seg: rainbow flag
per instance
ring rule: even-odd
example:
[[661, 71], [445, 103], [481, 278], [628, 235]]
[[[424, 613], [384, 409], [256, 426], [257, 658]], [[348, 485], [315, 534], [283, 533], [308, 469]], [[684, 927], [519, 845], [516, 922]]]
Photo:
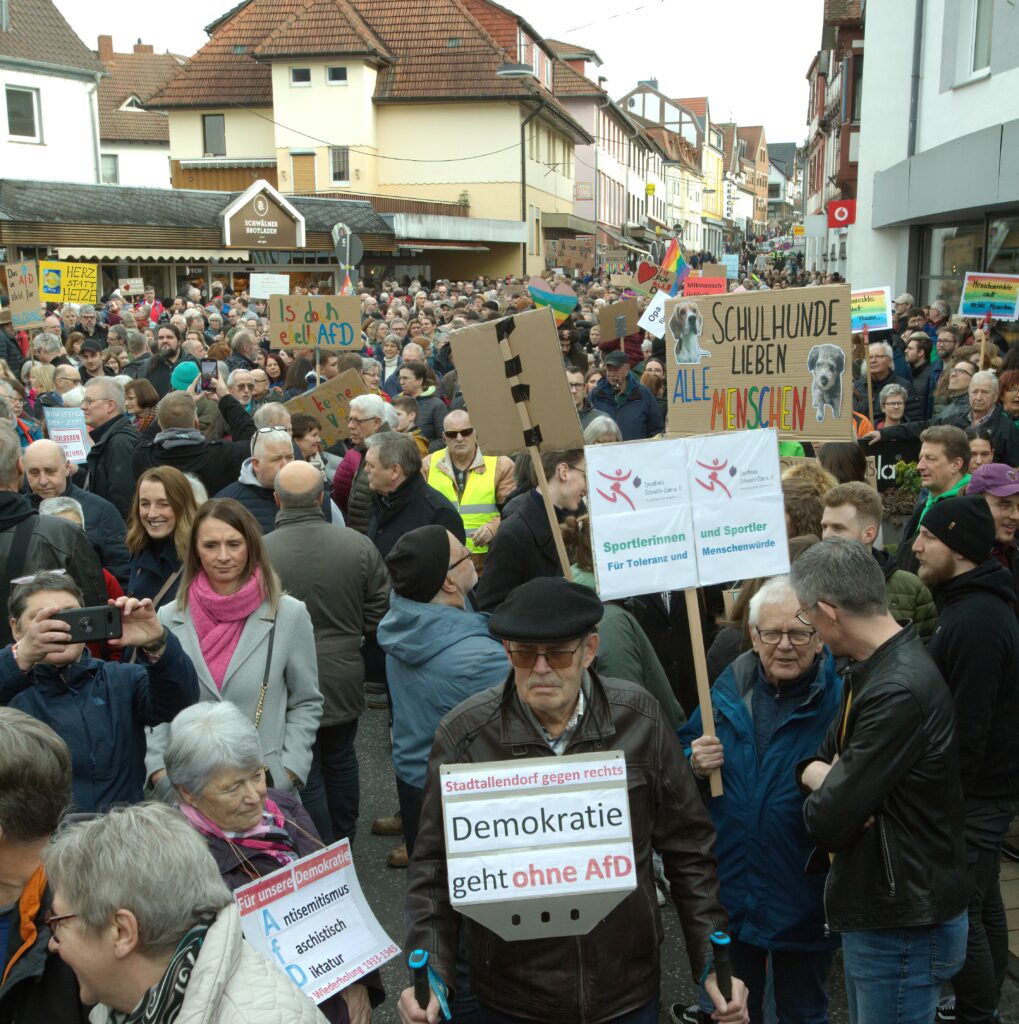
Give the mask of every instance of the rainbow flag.
[[677, 239], [673, 237], [661, 265], [661, 269], [670, 272], [674, 272], [676, 276], [670, 291], [670, 296], [676, 296], [689, 273], [690, 269], [684, 258]]
[[349, 272], [345, 276], [345, 278], [339, 293], [342, 296], [350, 296], [354, 294], [354, 291], [350, 277]]

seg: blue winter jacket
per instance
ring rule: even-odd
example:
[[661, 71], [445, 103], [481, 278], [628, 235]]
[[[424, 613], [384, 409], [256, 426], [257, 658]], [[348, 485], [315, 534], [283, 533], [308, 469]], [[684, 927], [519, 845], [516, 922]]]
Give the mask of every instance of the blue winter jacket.
[[143, 799], [146, 744], [145, 727], [171, 721], [178, 712], [199, 700], [199, 684], [195, 669], [175, 636], [170, 633], [164, 653], [154, 664], [140, 654], [138, 664], [95, 660], [86, 649], [78, 662], [62, 668], [39, 664], [26, 674], [18, 667], [9, 645], [0, 652], [0, 704], [17, 708], [50, 725], [69, 747], [72, 759], [73, 810], [77, 812], [101, 812], [118, 803], [137, 803]]
[[505, 681], [510, 665], [502, 644], [488, 633], [489, 615], [438, 604], [426, 604], [406, 599], [392, 592], [389, 611], [378, 626], [377, 641], [386, 654], [387, 675], [392, 705], [392, 753], [397, 776], [408, 784], [423, 789], [430, 750], [441, 719], [465, 699]]
[[665, 427], [659, 403], [647, 388], [640, 384], [636, 376], [631, 372], [626, 377], [626, 391], [622, 401], [617, 402], [617, 395], [605, 377], [599, 381], [590, 397], [591, 404], [596, 412], [609, 416], [617, 423], [624, 441], [646, 439], [661, 433]]
[[[724, 670], [711, 689], [715, 728], [724, 750], [723, 796], [706, 800], [717, 834], [715, 846], [722, 902], [728, 912], [730, 933], [744, 942], [769, 950], [821, 951], [838, 945], [837, 937], [826, 938], [823, 899], [825, 875], [805, 874], [805, 867], [816, 844], [808, 837], [803, 820], [804, 797], [796, 785], [795, 766], [803, 759], [814, 756], [841, 707], [842, 681], [835, 671], [833, 658], [827, 653], [804, 702], [775, 730], [762, 764], [758, 757], [750, 708], [753, 685], [758, 676], [759, 657], [748, 650]], [[692, 741], [702, 735], [700, 708], [677, 734], [688, 757]]]
[[[181, 565], [172, 536], [162, 540], [148, 543], [140, 552], [131, 556], [128, 579], [125, 591], [128, 596], [140, 599], [148, 598], [154, 601], [156, 596], [169, 578], [181, 569]], [[157, 608], [171, 603], [175, 600], [182, 575], [178, 575], [172, 584], [160, 598]]]

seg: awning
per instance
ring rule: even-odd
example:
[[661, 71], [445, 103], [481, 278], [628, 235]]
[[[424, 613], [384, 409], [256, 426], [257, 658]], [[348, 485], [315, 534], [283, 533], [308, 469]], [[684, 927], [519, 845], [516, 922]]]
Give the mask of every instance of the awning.
[[623, 247], [641, 255], [649, 255], [649, 250], [640, 247], [625, 240], [620, 241], [621, 247]]
[[223, 157], [221, 158], [206, 158], [180, 161], [180, 167], [184, 169], [208, 169], [277, 167], [277, 161], [275, 157], [254, 158], [235, 158]]
[[457, 251], [484, 252], [490, 251], [490, 246], [480, 243], [474, 244], [463, 242], [456, 242], [446, 243], [433, 241], [425, 242], [417, 242], [406, 240], [399, 240], [397, 244], [399, 249], [404, 250]]
[[87, 248], [68, 248], [58, 247], [57, 252], [58, 259], [64, 260], [69, 259], [118, 262], [169, 261], [219, 261], [250, 262], [250, 254], [248, 250], [230, 249], [118, 249], [111, 250], [105, 247]]
[[542, 230], [564, 230], [571, 231], [577, 234], [593, 234], [595, 230], [595, 222], [577, 216], [571, 213], [559, 212], [543, 213], [541, 218]]

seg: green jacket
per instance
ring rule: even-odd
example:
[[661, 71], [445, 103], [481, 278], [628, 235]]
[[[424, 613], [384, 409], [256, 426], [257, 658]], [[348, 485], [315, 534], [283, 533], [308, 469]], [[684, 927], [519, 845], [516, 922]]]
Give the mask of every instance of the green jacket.
[[911, 621], [926, 646], [937, 625], [937, 613], [933, 596], [925, 584], [913, 573], [898, 569], [894, 560], [886, 551], [873, 549], [873, 554], [884, 574], [889, 613], [898, 621]]

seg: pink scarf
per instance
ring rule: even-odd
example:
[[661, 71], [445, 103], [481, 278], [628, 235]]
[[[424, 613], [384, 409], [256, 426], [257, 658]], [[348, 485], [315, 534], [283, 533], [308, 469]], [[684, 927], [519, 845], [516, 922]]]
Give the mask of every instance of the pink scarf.
[[198, 832], [208, 837], [214, 837], [255, 852], [261, 852], [276, 860], [280, 865], [285, 865], [297, 859], [296, 847], [285, 827], [285, 819], [279, 807], [266, 796], [261, 823], [243, 833], [230, 837], [214, 822], [196, 808], [184, 801], [179, 804], [180, 811]]
[[220, 595], [215, 592], [204, 570], [200, 571], [191, 584], [188, 595], [188, 605], [203, 657], [217, 688], [221, 689], [231, 659], [248, 617], [259, 608], [264, 599], [260, 569], [256, 566], [253, 573], [237, 592], [229, 595]]

